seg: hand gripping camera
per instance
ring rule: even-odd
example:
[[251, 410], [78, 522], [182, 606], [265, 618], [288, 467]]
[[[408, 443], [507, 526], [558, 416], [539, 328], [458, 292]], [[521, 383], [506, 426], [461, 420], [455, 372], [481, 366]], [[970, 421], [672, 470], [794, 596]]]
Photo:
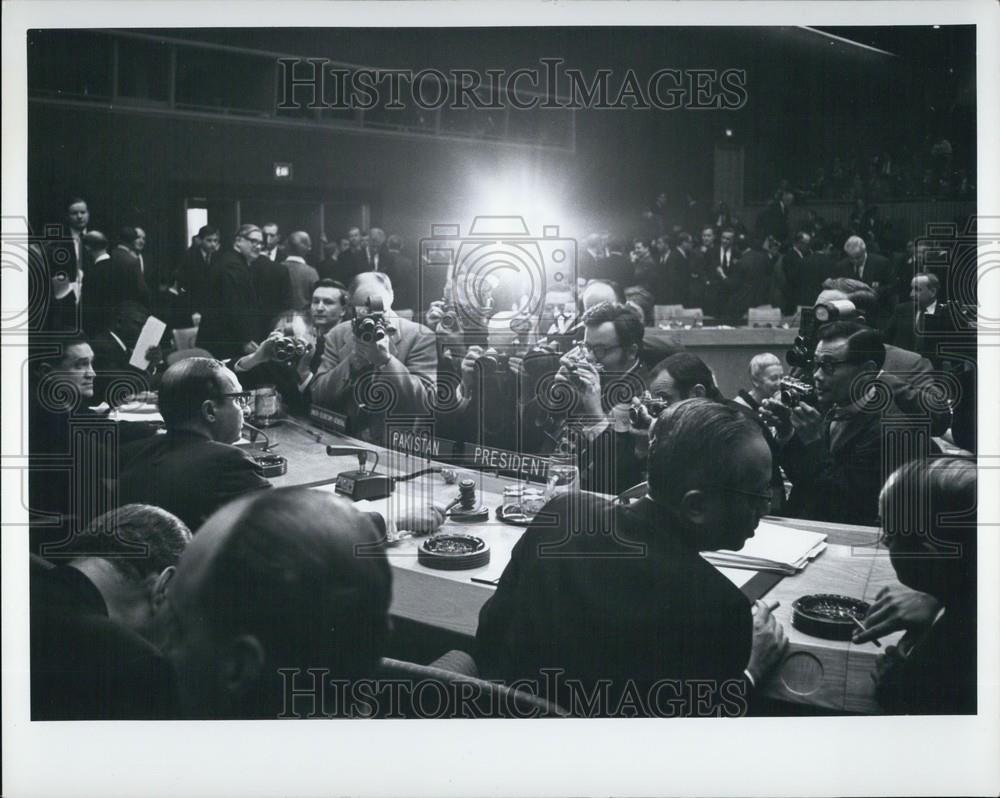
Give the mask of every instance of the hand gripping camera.
[[794, 408], [801, 402], [815, 407], [819, 404], [815, 387], [812, 383], [787, 376], [780, 379], [780, 396], [782, 404], [789, 408]]
[[281, 362], [288, 362], [304, 355], [308, 351], [309, 345], [306, 341], [300, 338], [289, 336], [284, 336], [275, 341], [274, 350], [275, 359]]
[[[667, 408], [668, 404], [666, 401], [652, 396], [647, 390], [640, 398], [640, 405], [636, 405], [629, 408], [629, 419], [631, 426], [637, 429], [648, 429], [653, 421]], [[644, 408], [648, 418], [640, 411]]]
[[390, 322], [386, 319], [384, 306], [381, 297], [369, 297], [366, 301], [367, 315], [353, 320], [352, 326], [355, 337], [366, 344], [382, 340], [393, 329]]

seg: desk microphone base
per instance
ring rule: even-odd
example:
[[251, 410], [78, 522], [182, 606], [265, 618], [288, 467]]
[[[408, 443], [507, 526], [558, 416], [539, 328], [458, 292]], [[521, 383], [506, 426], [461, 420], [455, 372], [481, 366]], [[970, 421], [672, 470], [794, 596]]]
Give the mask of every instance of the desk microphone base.
[[389, 476], [356, 470], [340, 473], [337, 477], [335, 488], [336, 493], [349, 497], [352, 501], [369, 500], [374, 500], [388, 497], [392, 492], [393, 484]]

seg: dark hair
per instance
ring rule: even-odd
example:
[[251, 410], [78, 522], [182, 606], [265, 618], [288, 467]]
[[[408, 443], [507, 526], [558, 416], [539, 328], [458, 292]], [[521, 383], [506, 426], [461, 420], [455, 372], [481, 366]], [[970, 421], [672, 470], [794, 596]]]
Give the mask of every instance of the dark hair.
[[249, 234], [255, 231], [257, 232], [261, 232], [260, 227], [254, 224], [242, 224], [237, 230], [234, 235], [234, 238], [247, 238]]
[[691, 234], [686, 232], [682, 232], [677, 234], [675, 238], [675, 246], [680, 247], [684, 243], [693, 243], [693, 238]]
[[795, 243], [802, 243], [807, 237], [811, 239], [812, 235], [809, 231], [800, 230], [795, 233], [794, 240]]
[[218, 227], [210, 224], [205, 224], [198, 230], [197, 237], [204, 238], [213, 235], [218, 235], [220, 231]]
[[[880, 502], [883, 529], [897, 573], [905, 565], [905, 572], [899, 574], [900, 581], [914, 589], [929, 593], [946, 603], [968, 599], [975, 586], [977, 559], [977, 466], [973, 457], [942, 456], [911, 460], [896, 470], [885, 483]], [[928, 544], [936, 550], [928, 552]]]
[[705, 398], [721, 402], [723, 398], [716, 384], [714, 376], [711, 370], [700, 357], [688, 352], [678, 352], [662, 360], [651, 369], [650, 380], [655, 379], [658, 374], [665, 371], [670, 375], [681, 394], [686, 397], [696, 385], [701, 384], [705, 389]]
[[[72, 196], [67, 201], [64, 206], [66, 213], [74, 205], [80, 203], [87, 205], [87, 201], [83, 198], [78, 196]], [[89, 211], [89, 204], [88, 209]]]
[[859, 323], [850, 321], [838, 321], [821, 326], [817, 332], [817, 341], [830, 341], [844, 338], [847, 342], [847, 361], [856, 364], [861, 364], [867, 361], [873, 361], [879, 370], [883, 367], [885, 360], [885, 346], [881, 335], [877, 330]]
[[389, 250], [394, 251], [401, 250], [403, 245], [402, 238], [396, 234], [390, 234], [387, 239], [387, 246]]
[[632, 310], [623, 304], [618, 303], [602, 302], [588, 309], [582, 316], [583, 323], [589, 327], [596, 327], [608, 322], [612, 322], [620, 345], [626, 349], [633, 345], [640, 347], [644, 337], [644, 327], [642, 322]]
[[[326, 493], [300, 488], [282, 488], [254, 493], [244, 503], [212, 564], [211, 578], [201, 599], [202, 608], [216, 632], [223, 635], [253, 634], [264, 645], [270, 666], [328, 668], [337, 679], [369, 676], [383, 651], [388, 632], [388, 612], [391, 596], [391, 573], [378, 531], [370, 518], [345, 501]], [[280, 700], [280, 690], [271, 700]]]
[[138, 237], [138, 234], [135, 227], [129, 226], [123, 226], [119, 231], [119, 241], [132, 246]]
[[89, 340], [81, 333], [75, 330], [66, 330], [64, 331], [56, 331], [55, 335], [49, 334], [34, 347], [34, 352], [31, 358], [35, 365], [36, 370], [42, 366], [47, 365], [54, 368], [63, 362], [69, 349], [74, 346], [89, 345]]
[[82, 533], [74, 537], [72, 557], [97, 557], [109, 561], [122, 575], [139, 582], [151, 575], [158, 575], [169, 566], [176, 565], [192, 534], [184, 522], [162, 508], [144, 504], [126, 504], [103, 514], [92, 520]]
[[346, 286], [340, 281], [328, 278], [322, 278], [313, 285], [312, 292], [313, 292], [319, 288], [335, 288], [341, 291], [342, 295], [342, 303], [346, 301], [346, 297], [348, 290]]
[[226, 367], [218, 360], [201, 357], [193, 357], [181, 360], [170, 366], [164, 373], [161, 379], [158, 397], [159, 409], [167, 428], [198, 418], [202, 405], [206, 400], [220, 398], [220, 378]]
[[761, 434], [758, 426], [740, 410], [728, 404], [702, 398], [692, 398], [667, 406], [655, 422], [651, 432], [648, 466], [648, 494], [656, 501], [676, 507], [687, 491], [711, 484], [726, 486], [738, 484], [742, 465], [731, 456], [739, 444]]

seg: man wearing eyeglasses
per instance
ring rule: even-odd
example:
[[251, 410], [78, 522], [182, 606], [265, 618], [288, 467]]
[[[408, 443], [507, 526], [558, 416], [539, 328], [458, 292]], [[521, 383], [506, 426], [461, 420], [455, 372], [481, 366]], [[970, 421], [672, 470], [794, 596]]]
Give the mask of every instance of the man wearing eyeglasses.
[[648, 374], [639, 357], [644, 335], [643, 321], [631, 310], [619, 303], [602, 303], [589, 309], [583, 316], [584, 336], [582, 343], [562, 357], [556, 373], [540, 380], [535, 397], [525, 407], [522, 424], [524, 449], [539, 454], [552, 454], [567, 438], [576, 450], [582, 485], [587, 490], [616, 494], [643, 480], [643, 463], [636, 454], [628, 414], [632, 398], [642, 395], [648, 384]]
[[122, 466], [118, 483], [120, 504], [135, 502], [159, 506], [180, 518], [194, 531], [208, 515], [226, 502], [249, 491], [271, 487], [269, 482], [258, 471], [255, 463], [245, 451], [233, 445], [240, 438], [247, 401], [240, 382], [234, 373], [218, 361], [206, 358], [188, 358], [175, 363], [162, 376], [159, 392], [159, 408], [168, 432], [123, 448], [120, 455]]
[[884, 423], [888, 416], [903, 416], [887, 389], [876, 381], [885, 361], [885, 347], [878, 331], [855, 322], [842, 321], [824, 325], [818, 332], [814, 375], [818, 407], [802, 402], [792, 408], [785, 407], [778, 398], [764, 401], [760, 416], [775, 427], [781, 447], [780, 462], [793, 485], [786, 512], [789, 516], [841, 523], [876, 524], [878, 513], [878, 495], [885, 478], [908, 458], [919, 454], [919, 446], [934, 447], [928, 435], [914, 437], [912, 429], [898, 428], [898, 434], [892, 435], [894, 427]]
[[212, 265], [196, 346], [210, 352], [219, 359], [238, 358], [255, 350], [261, 333], [260, 326], [261, 306], [250, 265], [258, 258], [264, 243], [264, 237], [259, 227], [248, 224], [240, 227], [235, 234], [231, 249], [222, 253]]

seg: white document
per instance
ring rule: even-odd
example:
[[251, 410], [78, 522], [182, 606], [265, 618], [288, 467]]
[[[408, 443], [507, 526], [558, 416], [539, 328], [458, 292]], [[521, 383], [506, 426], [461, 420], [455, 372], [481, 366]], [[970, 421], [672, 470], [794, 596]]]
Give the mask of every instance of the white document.
[[151, 315], [147, 319], [141, 331], [128, 364], [142, 370], [146, 370], [150, 364], [145, 354], [150, 347], [158, 346], [166, 329], [166, 323]]

